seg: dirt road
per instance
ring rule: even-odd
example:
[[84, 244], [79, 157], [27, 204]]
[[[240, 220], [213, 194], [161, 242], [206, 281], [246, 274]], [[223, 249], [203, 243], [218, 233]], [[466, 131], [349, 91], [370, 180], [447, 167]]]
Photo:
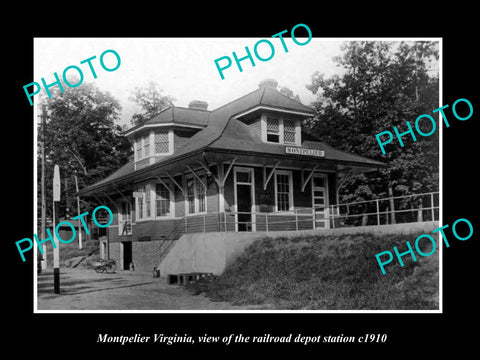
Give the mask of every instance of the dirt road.
[[234, 306], [225, 302], [213, 302], [202, 295], [193, 295], [180, 286], [172, 285], [167, 285], [165, 278], [153, 278], [151, 274], [126, 271], [113, 274], [101, 274], [89, 269], [79, 269], [61, 268], [60, 275], [60, 294], [53, 294], [53, 270], [49, 269], [38, 275], [37, 292], [37, 298], [38, 310], [184, 310], [256, 310], [267, 309], [256, 306]]

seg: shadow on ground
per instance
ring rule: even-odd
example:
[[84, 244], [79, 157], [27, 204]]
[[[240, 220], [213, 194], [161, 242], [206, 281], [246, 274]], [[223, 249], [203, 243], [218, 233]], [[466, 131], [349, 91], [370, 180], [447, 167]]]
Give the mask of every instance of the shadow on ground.
[[[79, 278], [77, 273], [73, 276], [67, 271], [60, 270], [60, 291], [62, 295], [71, 295], [94, 292], [138, 286], [153, 283], [153, 279], [145, 281], [146, 276], [135, 276], [111, 274], [100, 274], [93, 272], [91, 274], [87, 273], [83, 278]], [[53, 291], [53, 271], [47, 271], [37, 275], [37, 290], [38, 296], [47, 295], [51, 295]]]

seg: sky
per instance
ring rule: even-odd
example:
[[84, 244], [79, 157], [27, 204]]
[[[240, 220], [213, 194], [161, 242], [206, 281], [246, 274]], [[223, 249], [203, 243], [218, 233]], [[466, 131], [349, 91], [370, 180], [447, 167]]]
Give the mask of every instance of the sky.
[[[354, 40], [368, 40], [359, 38], [312, 38], [309, 43], [306, 38], [299, 37], [298, 42], [307, 44], [302, 46], [295, 44], [290, 36], [283, 39], [289, 52], [285, 52], [280, 39], [266, 36], [262, 38], [34, 38], [34, 81], [40, 83], [43, 77], [47, 84], [55, 82], [54, 71], [61, 77], [64, 69], [71, 65], [79, 66], [84, 75], [84, 82], [93, 82], [101, 90], [110, 92], [119, 102], [122, 108], [120, 124], [130, 127], [132, 114], [140, 110], [137, 105], [128, 99], [135, 87], [144, 87], [151, 81], [156, 82], [166, 95], [174, 98], [174, 105], [187, 107], [191, 100], [202, 100], [207, 102], [209, 111], [215, 109], [258, 88], [259, 82], [267, 78], [275, 78], [281, 86], [286, 86], [299, 96], [303, 104], [309, 105], [317, 98], [305, 86], [311, 83], [312, 74], [318, 71], [328, 77], [343, 70], [332, 59], [339, 54], [342, 42]], [[269, 39], [275, 50], [273, 57], [267, 61], [260, 61], [254, 57], [254, 46], [261, 39]], [[107, 50], [114, 50], [120, 57], [121, 63], [117, 70], [109, 72], [102, 69], [99, 59], [101, 54]], [[229, 56], [232, 60], [232, 66], [223, 72], [225, 77], [222, 81], [214, 61], [224, 56]], [[246, 55], [246, 45], [250, 50], [257, 66], [253, 67], [248, 59], [240, 62], [244, 70], [240, 72], [233, 59], [232, 51], [240, 58]], [[264, 58], [268, 58], [271, 51], [267, 43], [259, 43], [258, 54]], [[113, 53], [107, 53], [104, 59], [107, 66], [112, 68], [117, 64]], [[98, 78], [94, 79], [88, 65], [79, 63], [93, 56], [97, 58], [91, 61]], [[379, 38], [367, 38], [370, 40], [398, 41], [407, 39]], [[218, 63], [223, 66], [225, 59]]]
[[[187, 107], [190, 100], [202, 100], [208, 102], [210, 111], [258, 88], [258, 83], [266, 78], [275, 78], [281, 86], [286, 86], [299, 96], [302, 102], [308, 106], [317, 97], [304, 87], [310, 83], [313, 72], [320, 71], [327, 76], [340, 72], [332, 58], [340, 53], [340, 46], [343, 40], [313, 38], [306, 45], [300, 46], [295, 44], [291, 38], [284, 38], [288, 53], [284, 50], [279, 38], [269, 38], [276, 51], [270, 60], [262, 62], [255, 58], [253, 47], [261, 38], [34, 38], [34, 81], [41, 83], [41, 78], [45, 78], [47, 84], [55, 82], [54, 71], [61, 77], [64, 69], [73, 64], [83, 70], [84, 82], [93, 82], [99, 89], [110, 92], [120, 103], [122, 107], [120, 124], [130, 125], [131, 115], [140, 109], [128, 99], [134, 87], [145, 87], [150, 80], [158, 83], [164, 94], [173, 97], [175, 105]], [[100, 55], [106, 50], [115, 50], [121, 58], [121, 63], [117, 70], [110, 72], [103, 70], [99, 61]], [[232, 66], [224, 71], [225, 80], [221, 78], [213, 60], [228, 55], [232, 60]], [[245, 45], [249, 48], [257, 66], [253, 67], [248, 59], [240, 62], [244, 72], [239, 72], [232, 55], [233, 51], [240, 58], [246, 55]], [[267, 59], [271, 51], [265, 42], [258, 45], [258, 54]], [[98, 78], [94, 79], [87, 63], [80, 64], [80, 62], [93, 56], [97, 58], [91, 61]], [[108, 52], [104, 57], [107, 67], [115, 67], [115, 56]], [[299, 38], [298, 42], [306, 42], [307, 38]], [[224, 62], [218, 62], [222, 67]]]

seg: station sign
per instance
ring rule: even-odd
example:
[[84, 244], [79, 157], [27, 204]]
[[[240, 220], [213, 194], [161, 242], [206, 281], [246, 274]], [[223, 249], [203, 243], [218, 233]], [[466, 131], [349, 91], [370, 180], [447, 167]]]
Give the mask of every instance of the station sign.
[[285, 153], [287, 154], [291, 154], [307, 156], [324, 157], [325, 157], [325, 151], [317, 149], [302, 148], [286, 146], [285, 149]]

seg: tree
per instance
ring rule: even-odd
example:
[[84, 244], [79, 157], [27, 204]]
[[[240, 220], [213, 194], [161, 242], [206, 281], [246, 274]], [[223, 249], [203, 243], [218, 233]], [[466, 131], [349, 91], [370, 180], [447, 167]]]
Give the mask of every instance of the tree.
[[357, 201], [370, 199], [375, 195], [380, 197], [432, 191], [438, 190], [438, 131], [429, 137], [417, 137], [417, 143], [404, 138], [405, 147], [392, 145], [388, 147], [386, 155], [382, 155], [375, 137], [377, 133], [397, 127], [406, 130], [406, 121], [413, 122], [420, 114], [431, 114], [432, 110], [438, 107], [438, 75], [430, 71], [428, 63], [438, 58], [438, 50], [434, 42], [403, 42], [399, 43], [363, 41], [346, 43], [342, 48], [342, 54], [334, 59], [344, 70], [343, 75], [335, 75], [328, 78], [318, 72], [313, 74], [311, 84], [307, 85], [308, 89], [318, 96], [314, 104], [316, 115], [306, 128], [315, 136], [337, 148], [388, 163], [389, 168], [374, 173], [356, 176], [347, 183], [342, 194], [342, 201]]
[[132, 117], [131, 122], [134, 126], [142, 123], [154, 116], [163, 109], [172, 104], [174, 100], [173, 98], [167, 95], [162, 95], [163, 91], [156, 82], [150, 81], [145, 87], [137, 87], [133, 90], [129, 100], [134, 102], [141, 107], [141, 112], [135, 113]]
[[267, 87], [271, 87], [275, 89], [278, 87], [278, 81], [272, 78], [267, 78], [263, 80], [258, 84], [259, 89], [260, 88]]
[[[67, 216], [77, 216], [75, 191], [75, 175], [78, 179], [79, 189], [102, 179], [127, 162], [132, 152], [130, 142], [121, 134], [124, 129], [115, 123], [119, 118], [120, 106], [117, 100], [108, 93], [100, 90], [92, 83], [84, 83], [76, 88], [64, 87], [63, 94], [56, 88], [52, 89], [52, 97], [48, 99], [42, 99], [48, 113], [45, 130], [45, 149], [46, 171], [45, 179], [46, 185], [47, 199], [51, 200], [53, 170], [54, 164], [59, 164], [62, 183], [62, 196], [60, 206], [61, 214]], [[47, 215], [51, 216], [51, 206], [47, 206]], [[39, 140], [41, 140], [41, 128], [39, 128]], [[39, 182], [41, 173], [39, 169], [38, 176]], [[38, 166], [42, 161], [39, 157]]]

